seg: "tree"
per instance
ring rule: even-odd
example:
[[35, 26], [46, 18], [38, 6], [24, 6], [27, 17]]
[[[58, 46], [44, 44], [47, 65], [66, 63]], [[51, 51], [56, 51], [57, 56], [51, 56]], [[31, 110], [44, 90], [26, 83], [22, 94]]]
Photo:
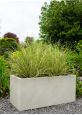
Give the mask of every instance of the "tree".
[[28, 35], [25, 39], [25, 43], [29, 43], [29, 44], [33, 42], [34, 40], [34, 38], [29, 36]]
[[69, 43], [73, 45], [74, 44], [80, 40], [82, 40], [82, 2], [79, 0], [64, 0], [60, 1], [52, 0], [49, 5], [46, 2], [44, 5], [41, 10], [40, 23], [39, 22], [40, 28], [40, 36], [43, 40], [48, 41], [50, 41], [52, 43], [59, 41], [62, 43]]
[[11, 38], [15, 39], [17, 43], [19, 43], [19, 39], [16, 34], [9, 32], [3, 35], [5, 36], [2, 37], [7, 38]]

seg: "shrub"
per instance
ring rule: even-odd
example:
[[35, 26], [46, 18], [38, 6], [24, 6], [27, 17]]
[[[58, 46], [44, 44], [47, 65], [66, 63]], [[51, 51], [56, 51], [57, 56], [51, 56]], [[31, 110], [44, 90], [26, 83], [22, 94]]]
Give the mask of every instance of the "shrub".
[[18, 46], [18, 45], [14, 39], [12, 38], [7, 38], [5, 39], [1, 38], [0, 41], [0, 55], [4, 55], [5, 52], [12, 52], [16, 50], [17, 50]]
[[76, 67], [77, 75], [81, 77], [82, 75], [82, 52], [78, 54], [75, 61]]
[[7, 95], [7, 94], [9, 90], [9, 73], [8, 66], [5, 60], [1, 57], [0, 58], [0, 96], [4, 96]]
[[18, 43], [19, 43], [19, 39], [16, 34], [9, 32], [3, 35], [5, 36], [2, 36], [6, 39], [7, 38], [12, 38]]
[[77, 54], [76, 63], [78, 74], [78, 76], [82, 76], [82, 40], [80, 40], [77, 45], [76, 48]]
[[69, 62], [71, 66], [71, 70], [74, 69], [76, 74], [76, 75], [81, 77], [82, 75], [82, 40], [81, 40], [77, 43], [76, 48], [76, 50], [72, 52], [71, 56], [70, 54], [70, 60], [69, 58], [70, 61]]
[[81, 81], [77, 79], [76, 91], [77, 97], [81, 97], [82, 95], [82, 81]]
[[82, 17], [81, 19], [82, 15], [82, 1], [80, 0], [63, 0], [59, 1], [55, 0], [52, 0], [49, 5], [46, 2], [45, 4], [42, 8], [41, 10], [40, 23], [39, 22], [40, 26], [40, 37], [44, 39], [46, 41], [50, 41], [52, 43], [59, 41], [61, 41], [61, 43], [66, 43], [66, 41], [69, 45], [69, 42], [72, 46], [73, 45], [80, 40], [82, 40]]
[[77, 44], [76, 48], [78, 52], [82, 53], [82, 40], [80, 40]]
[[70, 68], [70, 72], [71, 71], [78, 76], [80, 76], [81, 78], [82, 74], [82, 51], [81, 53], [77, 53], [76, 51], [72, 52], [71, 53], [69, 56], [69, 59], [67, 60]]
[[67, 63], [69, 67], [69, 72], [73, 74], [77, 74], [76, 73], [75, 65], [76, 53], [70, 50], [68, 50], [67, 57]]
[[77, 45], [76, 47], [77, 55], [75, 62], [76, 61], [77, 70], [75, 71], [78, 71], [78, 76], [82, 76], [82, 40], [80, 40]]
[[59, 46], [55, 45], [53, 46], [49, 44], [50, 45], [39, 43], [33, 43], [27, 48], [22, 48], [21, 51], [17, 51], [12, 54], [11, 57], [11, 70], [13, 74], [15, 74], [20, 77], [35, 77], [46, 76], [63, 75], [68, 73], [68, 66], [66, 61], [67, 57], [67, 51], [62, 48], [60, 50]]
[[68, 62], [70, 66], [70, 69], [71, 71], [74, 70], [76, 75], [81, 77], [82, 75], [82, 40], [81, 40], [77, 43], [76, 48], [74, 51], [73, 50], [69, 56]]

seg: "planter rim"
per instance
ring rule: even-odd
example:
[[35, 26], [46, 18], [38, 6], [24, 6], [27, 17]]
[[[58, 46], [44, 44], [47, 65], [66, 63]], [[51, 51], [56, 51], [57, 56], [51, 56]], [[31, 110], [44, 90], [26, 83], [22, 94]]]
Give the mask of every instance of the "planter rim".
[[14, 77], [18, 79], [33, 79], [46, 78], [51, 78], [64, 77], [70, 77], [68, 76], [72, 77], [76, 77], [77, 76], [72, 74], [69, 74], [65, 75], [54, 76], [48, 77], [50, 76], [42, 77], [32, 77], [28, 78], [27, 76], [26, 78], [15, 76], [17, 75], [10, 75], [10, 77]]

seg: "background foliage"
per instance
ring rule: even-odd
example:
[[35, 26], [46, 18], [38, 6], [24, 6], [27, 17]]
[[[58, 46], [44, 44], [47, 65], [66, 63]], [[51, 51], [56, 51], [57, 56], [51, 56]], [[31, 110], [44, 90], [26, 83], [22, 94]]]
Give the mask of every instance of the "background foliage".
[[81, 0], [64, 0], [60, 1], [52, 0], [49, 5], [46, 2], [42, 8], [41, 12], [40, 21], [40, 37], [44, 39], [43, 40], [52, 42], [53, 43], [59, 41], [62, 43], [67, 43], [72, 45], [72, 46], [80, 40], [82, 40], [82, 4]]
[[17, 50], [18, 45], [14, 39], [12, 38], [5, 38], [7, 39], [1, 38], [0, 41], [0, 55], [3, 55], [7, 52], [12, 52], [16, 50]]
[[19, 39], [15, 33], [7, 32], [9, 33], [4, 34], [3, 38], [6, 38], [4, 39], [9, 38], [11, 39], [12, 38], [18, 43], [19, 43]]
[[3, 59], [5, 58], [0, 57], [0, 96], [6, 96], [8, 94], [9, 90], [9, 71], [7, 62]]

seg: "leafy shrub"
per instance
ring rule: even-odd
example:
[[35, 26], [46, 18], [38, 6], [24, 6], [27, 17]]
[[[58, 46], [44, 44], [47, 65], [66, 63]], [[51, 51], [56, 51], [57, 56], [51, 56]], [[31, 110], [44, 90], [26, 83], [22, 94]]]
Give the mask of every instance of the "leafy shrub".
[[0, 96], [4, 96], [8, 93], [9, 89], [9, 73], [8, 66], [5, 60], [1, 57], [0, 58]]
[[40, 34], [41, 38], [42, 38], [47, 41], [49, 41], [53, 43], [54, 42], [61, 41], [61, 43], [66, 43], [66, 41], [69, 45], [69, 43], [73, 45], [80, 40], [82, 40], [82, 17], [81, 19], [82, 15], [82, 1], [80, 0], [59, 0], [61, 1], [56, 0], [52, 0], [49, 5], [46, 2], [44, 5], [41, 10], [40, 23], [39, 22], [40, 26]]
[[81, 77], [82, 75], [82, 40], [80, 40], [77, 44], [76, 46], [76, 50], [72, 51], [70, 55], [69, 56], [68, 62], [70, 66], [70, 69], [71, 71], [74, 70], [76, 75]]
[[77, 79], [76, 91], [77, 97], [81, 97], [82, 95], [82, 81], [81, 81]]
[[4, 55], [5, 52], [12, 52], [16, 50], [17, 50], [18, 46], [18, 45], [14, 39], [12, 38], [7, 38], [5, 39], [1, 38], [0, 41], [0, 55]]
[[82, 40], [80, 40], [77, 45], [76, 48], [78, 52], [82, 53]]
[[77, 45], [76, 48], [77, 54], [76, 63], [78, 74], [78, 76], [82, 76], [82, 40], [80, 40]]
[[68, 50], [67, 57], [67, 63], [69, 67], [69, 72], [73, 74], [76, 74], [75, 63], [76, 53], [70, 50]]
[[82, 75], [82, 53], [79, 53], [77, 57], [76, 58], [76, 63], [75, 61], [76, 67], [77, 75], [81, 77]]
[[20, 77], [35, 77], [46, 76], [63, 75], [68, 73], [68, 66], [66, 61], [67, 59], [67, 51], [62, 48], [60, 49], [57, 45], [53, 45], [55, 46], [39, 43], [34, 43], [32, 44], [26, 48], [22, 48], [21, 51], [17, 51], [12, 54], [11, 59], [11, 66], [12, 70], [11, 68], [13, 74], [15, 74]]
[[82, 74], [82, 51], [81, 53], [77, 53], [75, 50], [73, 53], [72, 51], [70, 55], [69, 56], [68, 60], [67, 60], [70, 68], [70, 72], [71, 71], [78, 76], [80, 76], [81, 78]]
[[6, 39], [7, 38], [12, 38], [18, 43], [19, 43], [19, 39], [16, 34], [9, 32], [3, 35], [5, 36], [2, 36]]

